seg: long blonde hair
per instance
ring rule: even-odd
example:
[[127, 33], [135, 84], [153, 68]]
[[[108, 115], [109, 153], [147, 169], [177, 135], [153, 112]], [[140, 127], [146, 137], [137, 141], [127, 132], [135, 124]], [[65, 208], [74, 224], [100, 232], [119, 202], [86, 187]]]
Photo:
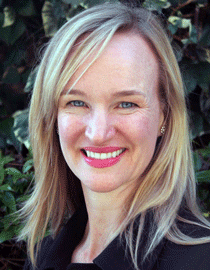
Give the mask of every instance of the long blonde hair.
[[[21, 215], [27, 223], [18, 239], [27, 239], [29, 255], [33, 264], [35, 265], [34, 247], [37, 241], [39, 247], [49, 224], [53, 237], [55, 237], [61, 229], [65, 216], [73, 213], [83, 203], [83, 196], [79, 180], [72, 174], [65, 161], [60, 148], [56, 124], [58, 101], [62, 91], [73, 74], [91, 53], [100, 49], [94, 60], [98, 57], [114, 34], [121, 31], [134, 31], [146, 39], [156, 54], [160, 69], [159, 88], [160, 99], [164, 106], [166, 132], [159, 142], [154, 156], [144, 176], [130, 202], [128, 213], [119, 229], [120, 234], [130, 225], [125, 234], [135, 268], [138, 269], [137, 260], [138, 245], [141, 238], [145, 215], [149, 210], [153, 210], [156, 227], [145, 254], [146, 257], [157, 245], [165, 237], [176, 243], [183, 244], [197, 244], [207, 242], [210, 238], [203, 238], [193, 239], [181, 233], [176, 224], [177, 219], [193, 223], [183, 219], [177, 214], [184, 199], [188, 208], [200, 221], [197, 225], [210, 228], [210, 224], [202, 216], [196, 203], [196, 190], [188, 127], [188, 122], [184, 94], [184, 90], [179, 68], [168, 38], [159, 19], [149, 11], [142, 8], [131, 8], [119, 3], [115, 4], [106, 3], [89, 9], [81, 13], [70, 20], [56, 33], [49, 43], [42, 59], [36, 79], [31, 102], [29, 122], [30, 138], [34, 156], [35, 178], [35, 183], [32, 195], [21, 210]], [[133, 247], [133, 226], [135, 217], [141, 213], [139, 229], [135, 247]]]

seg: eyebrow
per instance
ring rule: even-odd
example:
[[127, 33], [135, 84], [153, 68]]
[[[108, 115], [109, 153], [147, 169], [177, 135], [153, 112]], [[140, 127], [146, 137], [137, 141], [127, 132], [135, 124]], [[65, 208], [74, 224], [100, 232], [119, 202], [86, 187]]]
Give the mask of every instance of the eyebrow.
[[[117, 92], [113, 93], [113, 95], [111, 96], [116, 97], [129, 96], [136, 95], [140, 95], [146, 97], [145, 93], [141, 91], [137, 90], [124, 90]], [[70, 92], [66, 91], [61, 95], [69, 94], [67, 95], [75, 95], [88, 96], [82, 91], [77, 89], [73, 89], [69, 91]]]

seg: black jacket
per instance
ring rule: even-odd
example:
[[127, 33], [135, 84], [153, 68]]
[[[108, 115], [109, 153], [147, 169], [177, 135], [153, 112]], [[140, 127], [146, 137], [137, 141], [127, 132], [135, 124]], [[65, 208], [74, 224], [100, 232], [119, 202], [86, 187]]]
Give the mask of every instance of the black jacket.
[[[87, 213], [85, 207], [76, 212], [64, 227], [54, 241], [50, 236], [44, 238], [38, 257], [37, 266], [37, 270], [77, 270], [127, 270], [134, 270], [133, 269], [128, 250], [126, 253], [124, 243], [119, 241], [119, 237], [116, 237], [100, 255], [94, 259], [93, 264], [71, 264], [71, 257], [75, 248], [80, 241], [83, 235], [87, 221]], [[152, 254], [143, 262], [141, 257], [144, 250], [146, 241], [149, 233], [151, 222], [151, 217], [147, 217], [144, 233], [144, 236], [140, 244], [138, 261], [140, 270], [210, 270], [210, 243], [198, 245], [179, 245], [171, 242], [165, 239], [157, 246]], [[210, 236], [210, 231], [196, 226], [183, 223], [180, 223], [180, 228], [184, 233], [193, 237]], [[24, 270], [31, 270], [33, 269], [28, 259], [24, 265]]]

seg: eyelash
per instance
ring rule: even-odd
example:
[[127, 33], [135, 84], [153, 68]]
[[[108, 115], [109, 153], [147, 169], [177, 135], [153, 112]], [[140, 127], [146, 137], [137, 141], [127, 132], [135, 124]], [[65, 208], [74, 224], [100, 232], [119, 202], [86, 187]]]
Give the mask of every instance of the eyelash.
[[[71, 101], [66, 104], [69, 105], [70, 105], [74, 107], [88, 107], [84, 104], [86, 103], [80, 100], [73, 100], [75, 101]], [[138, 105], [134, 103], [130, 102], [121, 102], [119, 105], [119, 107], [123, 109], [124, 107], [124, 109], [128, 109], [134, 107], [138, 107]], [[122, 105], [123, 103], [125, 106], [125, 107]], [[82, 102], [82, 106], [81, 104]], [[127, 106], [128, 105], [130, 106]]]

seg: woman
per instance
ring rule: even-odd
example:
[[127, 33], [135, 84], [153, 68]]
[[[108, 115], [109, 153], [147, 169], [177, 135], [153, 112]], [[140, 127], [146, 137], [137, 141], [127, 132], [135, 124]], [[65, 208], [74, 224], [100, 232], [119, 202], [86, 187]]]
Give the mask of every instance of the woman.
[[[147, 10], [127, 7], [121, 4], [105, 4], [87, 10], [67, 22], [58, 32], [50, 42], [40, 65], [33, 92], [30, 113], [30, 135], [34, 155], [35, 177], [35, 187], [30, 199], [22, 210], [22, 215], [28, 219], [19, 239], [27, 238], [28, 242], [29, 257], [23, 269], [100, 269], [104, 270], [141, 269], [182, 270], [191, 269], [210, 269], [210, 260], [208, 254], [210, 250], [210, 224], [202, 216], [196, 204], [195, 183], [191, 155], [183, 87], [179, 69], [169, 41], [159, 20]], [[52, 235], [44, 238], [48, 225]], [[65, 218], [72, 216], [65, 226]]]

